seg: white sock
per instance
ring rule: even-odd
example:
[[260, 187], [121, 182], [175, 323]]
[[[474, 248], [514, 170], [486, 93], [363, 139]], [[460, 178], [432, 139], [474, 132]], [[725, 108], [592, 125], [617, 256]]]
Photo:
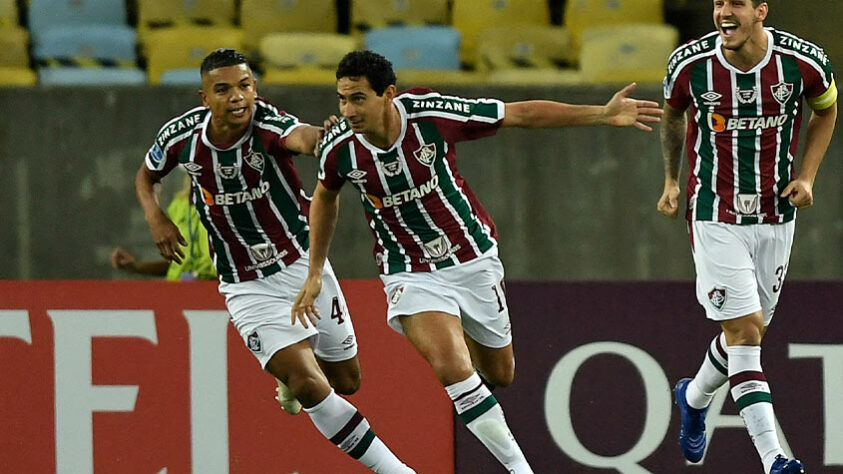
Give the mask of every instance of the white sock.
[[501, 408], [497, 401], [475, 372], [466, 380], [446, 386], [445, 389], [454, 403], [457, 413], [466, 424], [468, 428], [508, 471], [515, 474], [533, 474], [532, 470], [508, 427]]
[[319, 431], [327, 438], [350, 456], [378, 473], [391, 474], [401, 474], [414, 472], [401, 462], [375, 434], [370, 428], [368, 421], [358, 412], [354, 406], [331, 390], [330, 394], [323, 400], [311, 408], [304, 408]]
[[710, 404], [715, 392], [728, 381], [728, 357], [726, 350], [725, 334], [721, 331], [711, 342], [706, 355], [696, 375], [686, 389], [686, 400], [692, 408], [701, 409], [705, 408]]
[[776, 431], [775, 418], [769, 386], [763, 373], [761, 363], [761, 346], [729, 346], [727, 350], [729, 357], [729, 377], [731, 393], [743, 419], [749, 434], [764, 466], [764, 472], [768, 472], [776, 456], [784, 453], [780, 446]]

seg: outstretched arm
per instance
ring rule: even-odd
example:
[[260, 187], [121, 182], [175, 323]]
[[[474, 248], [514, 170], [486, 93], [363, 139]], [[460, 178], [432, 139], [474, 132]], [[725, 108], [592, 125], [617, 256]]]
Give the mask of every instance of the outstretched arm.
[[314, 302], [321, 291], [322, 283], [322, 273], [336, 226], [339, 206], [339, 191], [326, 189], [321, 183], [317, 183], [310, 209], [310, 248], [309, 271], [308, 276], [293, 305], [291, 318], [294, 325], [297, 319], [304, 327], [308, 327], [308, 319], [315, 325], [320, 316]]
[[684, 145], [686, 126], [686, 118], [685, 111], [676, 109], [666, 103], [664, 107], [664, 118], [661, 128], [661, 142], [664, 165], [664, 190], [657, 206], [658, 211], [668, 217], [675, 218], [678, 213], [678, 199], [680, 194], [679, 181], [679, 175], [681, 167], [681, 153]]
[[662, 112], [657, 102], [633, 99], [628, 96], [637, 86], [633, 83], [616, 93], [609, 102], [602, 106], [590, 105], [574, 105], [542, 100], [505, 103], [505, 116], [501, 126], [532, 128], [554, 128], [570, 126], [606, 125], [621, 127], [632, 126], [644, 131], [652, 131], [651, 127], [645, 124], [659, 122]]
[[169, 267], [169, 262], [165, 260], [149, 261], [139, 261], [129, 252], [117, 246], [113, 251], [110, 258], [112, 266], [117, 269], [136, 274], [160, 276], [165, 276]]
[[154, 187], [159, 183], [159, 179], [150, 172], [146, 165], [142, 164], [136, 176], [135, 184], [138, 200], [144, 212], [145, 218], [150, 228], [153, 238], [161, 256], [167, 261], [174, 261], [180, 264], [184, 258], [184, 253], [181, 247], [187, 246], [187, 242], [178, 229], [161, 208], [158, 201], [158, 196]]
[[284, 146], [289, 150], [298, 154], [317, 156], [317, 147], [324, 133], [323, 129], [310, 125], [299, 127], [293, 130], [287, 137]]
[[781, 194], [782, 198], [789, 196], [790, 202], [798, 208], [808, 207], [813, 204], [812, 188], [820, 165], [827, 150], [834, 131], [837, 114], [837, 103], [828, 108], [813, 112], [807, 128], [806, 147], [802, 160], [799, 173], [795, 180], [791, 181]]

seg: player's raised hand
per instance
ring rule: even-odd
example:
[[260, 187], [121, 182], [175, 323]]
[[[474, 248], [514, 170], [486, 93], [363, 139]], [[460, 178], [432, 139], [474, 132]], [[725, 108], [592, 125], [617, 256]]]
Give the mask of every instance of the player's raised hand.
[[291, 323], [295, 326], [296, 320], [300, 321], [304, 328], [308, 328], [308, 318], [315, 326], [321, 317], [315, 303], [316, 299], [321, 291], [322, 283], [322, 279], [321, 275], [308, 276], [292, 307], [291, 316]]
[[154, 220], [149, 223], [151, 233], [161, 256], [168, 261], [173, 261], [181, 265], [185, 256], [181, 247], [187, 247], [187, 242], [173, 222], [162, 213], [160, 217]]
[[665, 187], [662, 195], [658, 202], [657, 207], [658, 211], [667, 217], [674, 218], [678, 215], [678, 203], [680, 192], [679, 184], [673, 183], [665, 183]]
[[807, 180], [797, 178], [789, 183], [785, 188], [781, 194], [781, 197], [788, 197], [791, 204], [798, 208], [810, 207], [813, 203], [812, 184]]
[[620, 127], [631, 126], [643, 131], [651, 132], [653, 128], [645, 124], [660, 122], [663, 111], [657, 102], [645, 100], [640, 100], [628, 97], [637, 87], [637, 83], [631, 83], [615, 94], [609, 102], [605, 105], [605, 109], [607, 124]]
[[340, 120], [338, 116], [334, 115], [330, 115], [327, 119], [325, 119], [323, 123], [323, 127], [324, 131], [326, 131], [330, 129], [333, 125], [338, 124]]
[[132, 254], [118, 246], [113, 251], [110, 257], [110, 260], [113, 268], [121, 270], [134, 271], [136, 267], [136, 260]]

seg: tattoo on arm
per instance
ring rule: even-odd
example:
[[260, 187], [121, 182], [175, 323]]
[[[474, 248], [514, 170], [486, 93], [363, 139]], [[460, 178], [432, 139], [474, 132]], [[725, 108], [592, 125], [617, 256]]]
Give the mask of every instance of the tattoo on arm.
[[686, 117], [684, 111], [680, 111], [665, 106], [665, 112], [661, 126], [661, 140], [664, 163], [665, 176], [678, 181], [681, 164], [681, 153], [684, 145], [686, 126]]

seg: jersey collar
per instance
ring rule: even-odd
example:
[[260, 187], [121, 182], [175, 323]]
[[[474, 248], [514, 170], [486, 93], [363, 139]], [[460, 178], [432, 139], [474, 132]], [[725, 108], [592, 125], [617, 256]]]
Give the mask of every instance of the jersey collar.
[[766, 27], [764, 31], [768, 39], [768, 48], [764, 57], [761, 61], [748, 71], [742, 71], [729, 63], [724, 56], [722, 46], [722, 39], [718, 33], [715, 44], [716, 56], [723, 67], [738, 74], [753, 74], [759, 71], [768, 64], [772, 55], [774, 44], [774, 39], [771, 31]]
[[401, 101], [393, 99], [393, 105], [395, 106], [399, 113], [401, 125], [401, 130], [397, 139], [388, 149], [384, 150], [374, 145], [367, 141], [363, 134], [354, 133], [355, 135], [362, 145], [363, 144], [371, 153], [380, 154], [387, 153], [399, 147], [403, 141], [407, 128], [407, 116], [406, 111]]
[[252, 113], [249, 125], [242, 136], [231, 146], [224, 149], [213, 145], [207, 136], [207, 131], [212, 115], [210, 112], [206, 115], [202, 128], [201, 138], [204, 145], [211, 149], [218, 151], [228, 151], [239, 148], [251, 135], [255, 118], [257, 105], [253, 105], [252, 109]]

